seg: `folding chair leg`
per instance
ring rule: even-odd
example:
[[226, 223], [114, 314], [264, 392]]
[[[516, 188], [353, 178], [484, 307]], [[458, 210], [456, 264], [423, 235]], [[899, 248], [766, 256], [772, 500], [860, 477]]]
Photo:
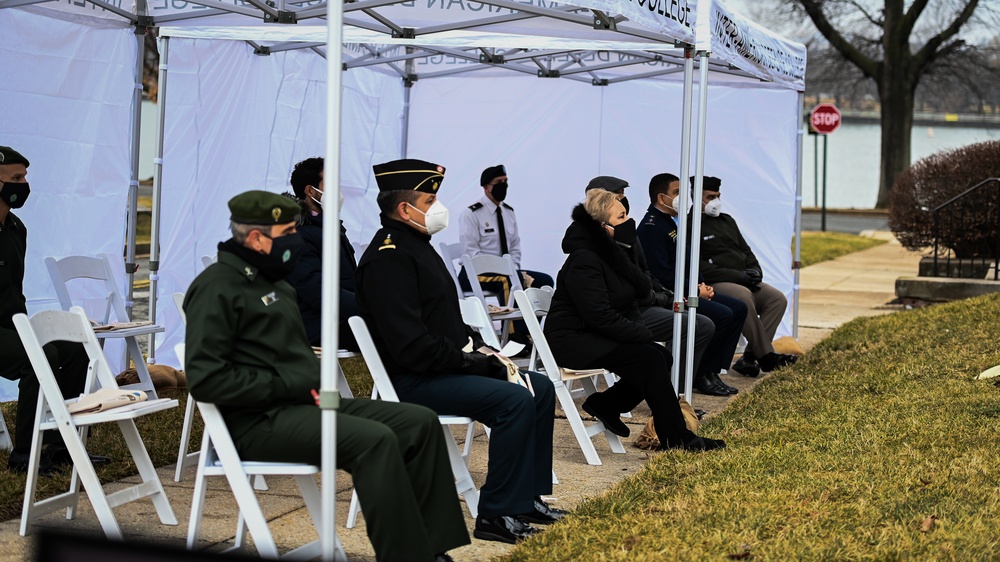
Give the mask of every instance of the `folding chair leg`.
[[[200, 533], [202, 517], [205, 501], [207, 486], [207, 478], [203, 471], [202, 463], [208, 462], [199, 455], [199, 469], [197, 472], [194, 487], [187, 539], [187, 549], [191, 550], [195, 548]], [[206, 451], [210, 450], [210, 442], [207, 432], [202, 443], [202, 451]]]
[[[584, 454], [588, 464], [597, 466], [603, 464], [592, 442], [587, 428], [581, 418], [568, 388], [566, 384], [560, 382], [554, 384], [557, 397], [581, 449]], [[603, 424], [599, 422], [590, 427], [599, 427], [603, 430]]]
[[172, 508], [169, 503], [166, 493], [158, 476], [133, 420], [123, 420], [117, 422], [124, 436], [127, 445], [142, 479], [144, 485], [151, 486], [154, 491], [149, 496], [153, 503], [154, 507], [161, 522], [166, 525], [177, 525], [178, 523]]
[[[625, 450], [618, 435], [615, 434], [600, 424], [600, 426], [608, 442], [612, 452], [620, 454], [625, 454]], [[598, 391], [592, 379], [585, 378], [580, 380], [586, 397]], [[595, 425], [590, 427], [589, 434], [594, 435], [600, 432]]]
[[463, 447], [462, 456], [465, 462], [467, 467], [469, 462], [470, 457], [471, 447], [474, 439], [475, 429], [475, 422], [468, 424], [465, 441]]
[[267, 522], [256, 499], [254, 491], [249, 480], [239, 477], [231, 477], [227, 473], [227, 479], [238, 504], [241, 517], [245, 519], [246, 525], [252, 535], [260, 557], [274, 559], [279, 557], [276, 545], [268, 527]]
[[77, 472], [96, 515], [107, 538], [111, 540], [122, 540], [123, 536], [120, 528], [114, 516], [111, 506], [93, 467], [89, 459], [86, 449], [69, 428], [60, 428], [60, 433], [63, 434], [64, 441], [74, 463], [74, 471]]
[[197, 453], [190, 453], [188, 452], [195, 410], [195, 400], [189, 396], [186, 407], [180, 442], [174, 479], [175, 482], [181, 482], [183, 477], [183, 472], [185, 468], [194, 462], [197, 457]]
[[353, 490], [352, 496], [346, 524], [346, 528], [350, 529], [355, 527], [358, 515], [361, 510], [360, 505], [359, 498], [356, 490]]
[[145, 391], [149, 400], [154, 400], [158, 398], [147, 367], [137, 340], [135, 336], [125, 337], [128, 358], [130, 357], [135, 366], [140, 382], [132, 385], [123, 385], [119, 387], [122, 389], [139, 389]]
[[465, 498], [466, 504], [472, 517], [475, 518], [478, 516], [478, 508], [479, 494], [474, 482], [458, 447], [450, 428], [446, 425], [442, 425], [452, 470], [456, 480], [456, 488], [459, 494]]
[[[31, 449], [29, 453], [29, 469], [27, 475], [24, 500], [20, 528], [19, 532], [21, 536], [27, 536], [27, 530], [30, 522], [34, 517], [35, 500], [38, 480], [38, 472], [41, 454], [42, 444], [42, 432], [36, 427], [33, 435]], [[39, 397], [36, 415], [36, 420], [41, 419], [44, 401]]]

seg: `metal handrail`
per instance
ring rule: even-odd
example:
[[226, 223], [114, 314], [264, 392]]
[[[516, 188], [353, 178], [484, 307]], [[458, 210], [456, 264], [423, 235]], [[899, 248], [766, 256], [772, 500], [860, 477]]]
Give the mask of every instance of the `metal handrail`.
[[[965, 198], [989, 184], [1000, 186], [1000, 178], [993, 177], [985, 179], [944, 202], [933, 209], [934, 240], [933, 249], [933, 276], [940, 276], [939, 266], [941, 233], [941, 215], [942, 210]], [[1000, 226], [996, 226], [996, 240], [991, 261], [983, 258], [982, 263], [983, 269], [977, 271], [973, 269], [973, 276], [987, 272], [993, 268], [993, 280], [1000, 280]], [[951, 277], [951, 252], [945, 259], [945, 272], [944, 277]], [[973, 259], [970, 265], [975, 269], [977, 260]], [[956, 258], [961, 269], [963, 258]], [[997, 212], [1000, 216], [1000, 201], [998, 201]]]

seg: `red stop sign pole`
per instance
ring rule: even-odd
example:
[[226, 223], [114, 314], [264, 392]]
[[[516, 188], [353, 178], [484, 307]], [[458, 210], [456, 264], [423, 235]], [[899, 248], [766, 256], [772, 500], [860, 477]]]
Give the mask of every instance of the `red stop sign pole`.
[[[827, 181], [827, 150], [828, 136], [834, 132], [840, 127], [842, 115], [838, 108], [834, 104], [824, 103], [820, 103], [810, 112], [810, 127], [815, 134], [824, 135], [823, 152], [823, 183], [821, 217], [821, 231], [826, 231], [826, 203]], [[818, 144], [818, 137], [816, 141]]]

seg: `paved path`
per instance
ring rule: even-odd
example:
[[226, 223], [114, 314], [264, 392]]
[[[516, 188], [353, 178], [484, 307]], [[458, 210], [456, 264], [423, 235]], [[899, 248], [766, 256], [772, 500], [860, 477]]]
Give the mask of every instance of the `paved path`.
[[[859, 316], [884, 314], [899, 308], [886, 304], [894, 298], [894, 282], [897, 277], [915, 274], [919, 257], [904, 250], [894, 239], [887, 244], [805, 268], [801, 276], [800, 342], [808, 349], [838, 326]], [[646, 453], [631, 446], [632, 438], [626, 440], [626, 454], [613, 454], [603, 437], [595, 437], [594, 442], [604, 463], [600, 467], [587, 465], [565, 421], [557, 419], [554, 456], [555, 470], [560, 482], [555, 488], [553, 505], [570, 509], [586, 497], [601, 493], [620, 480], [640, 470], [648, 457]], [[151, 504], [147, 500], [118, 508], [116, 514], [127, 538], [140, 538], [182, 547], [184, 543], [194, 476], [191, 468], [182, 483], [172, 482], [173, 466], [167, 466], [158, 471], [180, 523], [176, 528], [159, 525]], [[261, 501], [280, 547], [290, 548], [316, 537], [292, 483], [280, 478], [270, 478], [271, 491], [261, 493]], [[217, 477], [209, 489], [208, 511], [204, 520], [201, 547], [217, 550], [233, 537], [235, 526], [235, 504], [226, 486]], [[363, 520], [354, 531], [343, 528], [350, 496], [350, 476], [338, 473], [338, 532], [352, 560], [375, 560], [364, 530]], [[0, 522], [0, 562], [26, 560], [31, 541], [17, 535], [18, 521]], [[52, 514], [41, 523], [45, 526], [80, 530], [99, 535], [100, 531], [87, 500], [81, 500], [81, 516], [68, 523], [60, 514]], [[509, 546], [474, 539], [473, 544], [451, 552], [457, 561], [488, 560], [507, 551]], [[475, 439], [470, 466], [474, 478], [480, 486], [485, 477], [487, 443], [481, 429]], [[729, 400], [695, 394], [695, 405], [712, 413], [720, 412]], [[723, 375], [727, 382], [747, 393], [760, 379]], [[630, 423], [634, 439], [648, 418], [648, 410], [638, 409]], [[889, 233], [878, 232], [872, 236], [893, 239]], [[106, 488], [113, 490], [120, 486], [111, 482]], [[470, 530], [475, 522], [467, 518]]]

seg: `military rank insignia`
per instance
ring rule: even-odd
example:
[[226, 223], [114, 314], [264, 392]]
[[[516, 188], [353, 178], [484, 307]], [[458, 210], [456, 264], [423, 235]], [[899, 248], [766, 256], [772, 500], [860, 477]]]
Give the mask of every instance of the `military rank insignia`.
[[676, 241], [677, 236], [677, 232], [676, 230], [671, 232], [669, 234], [672, 240]]
[[281, 209], [278, 207], [274, 207], [271, 213], [276, 223], [278, 221], [281, 215]]
[[265, 306], [269, 306], [274, 303], [279, 301], [279, 299], [275, 292], [271, 292], [261, 297], [262, 302]]
[[391, 239], [391, 234], [388, 234], [382, 244], [377, 250], [380, 251], [387, 249], [396, 249], [396, 247]]

